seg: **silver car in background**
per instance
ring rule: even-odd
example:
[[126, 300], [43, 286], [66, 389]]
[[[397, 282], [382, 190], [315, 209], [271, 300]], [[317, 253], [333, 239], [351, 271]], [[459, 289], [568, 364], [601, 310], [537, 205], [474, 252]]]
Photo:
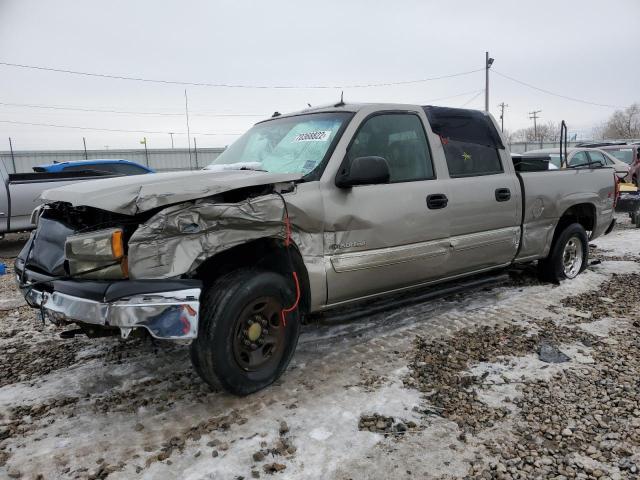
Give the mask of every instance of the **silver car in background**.
[[[599, 162], [603, 166], [613, 167], [619, 179], [623, 180], [628, 176], [630, 169], [629, 165], [613, 156], [604, 150], [593, 148], [585, 148], [575, 147], [567, 149], [567, 166], [571, 168], [573, 167], [586, 166], [590, 164]], [[524, 157], [531, 156], [548, 155], [550, 158], [549, 169], [561, 168], [561, 161], [559, 148], [546, 148], [542, 149], [528, 151], [522, 154]]]

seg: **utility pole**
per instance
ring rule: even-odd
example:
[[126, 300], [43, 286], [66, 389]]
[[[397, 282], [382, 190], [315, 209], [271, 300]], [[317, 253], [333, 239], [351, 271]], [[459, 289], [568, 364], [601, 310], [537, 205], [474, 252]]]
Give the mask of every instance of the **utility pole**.
[[169, 132], [169, 134], [171, 138], [171, 148], [174, 149], [174, 140], [173, 136], [174, 134], [173, 132]]
[[146, 166], [149, 167], [149, 158], [147, 146], [147, 138], [145, 137], [142, 138], [144, 139], [139, 142], [142, 144], [144, 144], [145, 152], [145, 154]]
[[190, 139], [189, 117], [188, 106], [188, 101], [187, 92], [185, 88], [184, 92], [185, 98], [185, 105], [186, 121], [187, 131], [188, 147], [189, 159], [190, 169], [192, 169], [192, 160], [191, 156]]
[[87, 152], [86, 141], [85, 137], [83, 137], [84, 152], [85, 160], [89, 159], [88, 158]]
[[9, 137], [9, 141], [11, 156], [13, 169], [13, 173], [16, 173], [16, 167], [14, 154], [11, 137]]
[[196, 137], [193, 138], [194, 142], [194, 146], [195, 162], [196, 170], [199, 169], [198, 161], [197, 146], [197, 142]]
[[539, 111], [535, 111], [529, 112], [529, 118], [533, 120], [534, 126], [534, 141], [538, 140], [537, 139], [537, 119], [539, 118], [537, 114], [541, 112], [541, 110], [537, 110]]
[[504, 112], [505, 108], [509, 107], [509, 105], [504, 103], [505, 102], [501, 102], [498, 106], [500, 107], [501, 111], [500, 115], [501, 125], [501, 131], [504, 132]]
[[489, 113], [489, 70], [493, 63], [494, 59], [489, 57], [489, 53], [488, 50], [485, 54], [485, 111]]

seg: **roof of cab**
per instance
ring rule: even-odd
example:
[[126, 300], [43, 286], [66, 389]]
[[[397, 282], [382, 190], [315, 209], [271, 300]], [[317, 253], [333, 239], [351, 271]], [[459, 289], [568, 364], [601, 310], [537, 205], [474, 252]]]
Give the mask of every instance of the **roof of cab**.
[[[356, 113], [362, 110], [414, 110], [423, 109], [426, 107], [431, 107], [431, 105], [410, 104], [402, 103], [377, 103], [373, 102], [365, 103], [350, 103], [339, 102], [324, 105], [309, 107], [301, 110], [285, 113], [276, 112], [270, 117], [257, 122], [260, 123], [276, 119], [314, 113], [335, 112], [343, 112]], [[485, 112], [478, 110], [461, 108], [456, 110], [462, 111], [466, 110], [470, 111], [479, 112], [484, 114]]]

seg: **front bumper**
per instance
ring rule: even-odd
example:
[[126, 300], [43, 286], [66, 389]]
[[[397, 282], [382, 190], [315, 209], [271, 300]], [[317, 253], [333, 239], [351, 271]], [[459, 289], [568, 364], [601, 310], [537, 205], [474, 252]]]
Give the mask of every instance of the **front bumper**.
[[21, 284], [22, 276], [19, 272], [17, 278], [19, 286], [29, 305], [40, 310], [45, 317], [55, 323], [76, 323], [119, 328], [124, 339], [136, 328], [145, 328], [154, 338], [174, 340], [188, 340], [196, 338], [198, 333], [200, 282], [193, 280], [174, 280], [162, 281], [126, 280], [114, 282], [49, 281], [38, 279], [42, 275], [32, 274], [25, 275], [25, 281]]

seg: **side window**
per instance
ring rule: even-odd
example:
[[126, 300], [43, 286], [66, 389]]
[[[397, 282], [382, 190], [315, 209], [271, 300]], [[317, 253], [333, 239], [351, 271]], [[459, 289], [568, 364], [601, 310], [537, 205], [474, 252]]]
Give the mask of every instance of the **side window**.
[[133, 175], [149, 173], [143, 168], [135, 165], [127, 164], [112, 164], [112, 169], [115, 173], [129, 175]]
[[63, 169], [64, 172], [76, 172], [83, 171], [83, 172], [95, 170], [92, 166], [84, 165], [70, 165], [72, 166], [68, 166]]
[[571, 167], [588, 163], [587, 154], [583, 151], [579, 151], [573, 156], [569, 162], [569, 166]]
[[398, 182], [430, 179], [434, 178], [434, 171], [426, 137], [420, 118], [416, 115], [410, 114], [381, 114], [369, 118], [360, 128], [348, 152], [348, 159], [367, 156], [377, 156], [385, 158], [389, 164], [390, 172], [390, 182]]
[[502, 173], [503, 170], [498, 150], [495, 147], [449, 139], [443, 139], [443, 147], [448, 167], [449, 173], [452, 178], [496, 174]]
[[613, 162], [606, 158], [605, 157], [601, 152], [591, 151], [590, 150], [589, 155], [591, 162], [600, 162], [601, 166], [611, 165]]

